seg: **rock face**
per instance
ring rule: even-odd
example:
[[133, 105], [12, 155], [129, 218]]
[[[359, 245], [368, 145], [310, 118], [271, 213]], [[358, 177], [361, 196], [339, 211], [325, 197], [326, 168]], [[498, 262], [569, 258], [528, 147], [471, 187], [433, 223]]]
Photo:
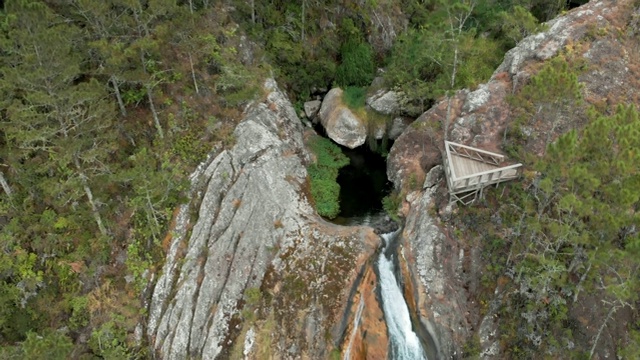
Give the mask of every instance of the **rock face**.
[[305, 114], [307, 118], [313, 120], [315, 123], [315, 118], [318, 113], [319, 110], [321, 105], [321, 101], [317, 100], [313, 100], [304, 103], [304, 108]]
[[396, 115], [399, 111], [400, 107], [398, 94], [394, 91], [388, 91], [383, 89], [376, 92], [370, 96], [366, 100], [366, 104], [370, 106], [374, 110], [382, 114], [387, 115]]
[[456, 358], [459, 353], [459, 339], [467, 337], [470, 327], [462, 310], [466, 308], [466, 300], [465, 291], [460, 280], [462, 271], [460, 252], [457, 243], [447, 238], [429, 210], [434, 206], [432, 199], [444, 181], [442, 167], [438, 165], [430, 171], [425, 190], [410, 193], [405, 197], [409, 207], [402, 236], [402, 248], [399, 258], [405, 260], [413, 288], [406, 298], [415, 300], [410, 306], [416, 310], [423, 328], [429, 335], [431, 341], [430, 358], [441, 359]]
[[[495, 301], [489, 305], [484, 319], [474, 315], [481, 313], [478, 304], [472, 303], [470, 291], [462, 282], [474, 283], [469, 274], [463, 274], [463, 263], [470, 262], [451, 230], [442, 230], [445, 226], [429, 215], [438, 191], [445, 192], [445, 185], [435, 180], [443, 146], [444, 129], [449, 140], [499, 152], [505, 128], [512, 119], [507, 97], [522, 86], [540, 68], [541, 62], [564, 51], [585, 64], [584, 69], [579, 78], [585, 100], [595, 106], [614, 106], [621, 101], [638, 103], [640, 99], [640, 59], [628, 50], [637, 45], [628, 44], [608, 32], [638, 32], [637, 19], [640, 9], [631, 1], [602, 0], [590, 2], [548, 23], [548, 30], [525, 39], [509, 52], [488, 83], [480, 86], [475, 91], [461, 90], [450, 99], [451, 117], [446, 121], [448, 103], [445, 99], [423, 114], [396, 140], [388, 158], [387, 174], [398, 189], [403, 188], [407, 194], [403, 208], [407, 219], [401, 240], [405, 247], [403, 252], [414, 288], [412, 292], [423, 324], [435, 340], [439, 358], [447, 359], [461, 357], [463, 344], [471, 334], [470, 329], [479, 330], [482, 358], [500, 359], [499, 320], [492, 318], [501, 303], [497, 289]], [[581, 124], [564, 124], [551, 134], [553, 138]], [[544, 150], [544, 142], [532, 141], [530, 151], [537, 152]], [[588, 339], [593, 339], [597, 331], [597, 325], [595, 330], [582, 330], [589, 333]], [[550, 127], [531, 131], [546, 134]], [[615, 349], [615, 344], [611, 341], [609, 349]], [[635, 26], [631, 15], [635, 12]], [[451, 216], [451, 209], [443, 211]], [[434, 172], [427, 176], [432, 167]]]
[[400, 117], [397, 117], [393, 119], [392, 123], [387, 135], [389, 139], [396, 140], [404, 131], [409, 125], [410, 121], [404, 118]]
[[362, 145], [365, 141], [367, 136], [367, 129], [363, 121], [356, 116], [347, 106], [343, 104], [341, 99], [343, 91], [337, 87], [329, 91], [323, 101], [318, 116], [329, 137], [337, 143], [352, 149]]
[[350, 360], [379, 359], [383, 359], [387, 358], [388, 346], [387, 326], [383, 320], [384, 316], [380, 305], [376, 296], [376, 287], [378, 283], [377, 276], [372, 266], [368, 266], [365, 272], [353, 300], [352, 309], [353, 319], [346, 330], [343, 350], [341, 354], [341, 358]]
[[340, 346], [351, 318], [347, 306], [380, 240], [369, 227], [343, 227], [329, 224], [316, 215], [306, 196], [306, 170], [303, 165], [309, 158], [304, 149], [302, 126], [288, 100], [277, 88], [273, 79], [263, 85], [268, 94], [264, 103], [251, 105], [235, 131], [237, 143], [202, 165], [192, 176], [193, 187], [201, 200], [182, 206], [178, 212], [167, 259], [153, 291], [146, 328], [149, 341], [159, 358], [168, 359], [201, 358], [327, 358], [331, 350]]
[[[585, 70], [579, 77], [586, 101], [594, 105], [615, 104], [615, 99], [625, 99], [629, 102], [638, 102], [640, 98], [639, 91], [640, 69], [637, 65], [638, 57], [632, 55], [622, 43], [610, 36], [584, 41], [600, 28], [604, 32], [626, 27], [626, 21], [634, 9], [630, 1], [617, 1], [605, 0], [589, 2], [548, 23], [548, 30], [526, 38], [506, 54], [503, 62], [494, 73], [490, 80], [473, 91], [465, 90], [458, 91], [451, 99], [451, 114], [446, 122], [447, 100], [441, 101], [419, 117], [396, 141], [390, 152], [388, 163], [388, 175], [398, 188], [406, 186], [410, 175], [421, 181], [429, 169], [439, 163], [442, 149], [442, 129], [448, 128], [448, 140], [482, 148], [491, 151], [499, 152], [505, 129], [511, 118], [507, 97], [524, 84], [539, 68], [541, 62], [554, 56], [569, 45], [572, 52], [580, 52], [585, 64]], [[554, 137], [567, 131], [571, 125], [566, 124], [555, 129]], [[532, 145], [531, 152], [542, 153], [544, 142], [538, 142], [543, 145]], [[538, 129], [538, 133], [551, 132], [551, 125], [546, 129]], [[578, 46], [582, 40], [584, 46]]]

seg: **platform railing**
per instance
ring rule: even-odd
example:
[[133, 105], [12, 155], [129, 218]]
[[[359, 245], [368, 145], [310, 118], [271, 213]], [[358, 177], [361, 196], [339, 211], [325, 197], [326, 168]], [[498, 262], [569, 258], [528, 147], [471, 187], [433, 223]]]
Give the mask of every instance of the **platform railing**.
[[489, 164], [495, 165], [499, 165], [504, 159], [503, 155], [490, 152], [474, 148], [464, 145], [448, 141], [445, 141], [445, 145], [448, 153], [478, 161]]
[[517, 177], [517, 168], [522, 166], [522, 164], [516, 164], [499, 168], [461, 177], [459, 178], [450, 172], [446, 173], [451, 177], [451, 184], [452, 190], [470, 188], [489, 185], [500, 182], [509, 180]]

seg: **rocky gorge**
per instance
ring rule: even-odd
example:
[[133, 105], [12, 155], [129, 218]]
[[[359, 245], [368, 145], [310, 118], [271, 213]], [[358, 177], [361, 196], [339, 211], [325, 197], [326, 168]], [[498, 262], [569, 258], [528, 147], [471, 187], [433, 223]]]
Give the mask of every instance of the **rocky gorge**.
[[[386, 338], [386, 332], [376, 320], [381, 313], [374, 302], [363, 311], [361, 325], [355, 330], [349, 329], [348, 311], [363, 298], [372, 301], [375, 275], [369, 266], [380, 241], [371, 228], [335, 226], [315, 214], [307, 194], [305, 163], [311, 160], [303, 145], [303, 127], [289, 102], [273, 81], [265, 82], [265, 101], [249, 108], [245, 119], [236, 130], [237, 143], [231, 150], [222, 152], [203, 165], [192, 177], [194, 189], [202, 195], [201, 202], [183, 205], [177, 214], [167, 261], [154, 289], [147, 328], [153, 346], [162, 358], [182, 358], [186, 354], [193, 357], [214, 358], [221, 356], [263, 358], [275, 353], [285, 358], [306, 357], [326, 357], [340, 345], [346, 334], [370, 333], [369, 339]], [[383, 341], [374, 341], [363, 351], [386, 354]], [[363, 348], [358, 344], [353, 344], [354, 349]]]
[[[175, 216], [166, 261], [152, 291], [145, 334], [159, 358], [255, 358], [320, 358], [379, 359], [389, 357], [389, 336], [378, 286], [380, 274], [374, 266], [383, 242], [370, 226], [341, 226], [328, 222], [314, 212], [305, 166], [314, 161], [303, 143], [313, 130], [304, 127], [286, 96], [272, 79], [264, 82], [262, 98], [248, 106], [234, 134], [237, 143], [229, 150], [213, 152], [192, 176], [192, 194], [190, 202], [181, 206]], [[548, 23], [545, 31], [524, 39], [509, 53], [489, 81], [472, 91], [466, 89], [438, 102], [409, 126], [400, 118], [395, 91], [378, 91], [367, 99], [370, 108], [392, 118], [387, 135], [376, 135], [340, 101], [341, 89], [331, 89], [322, 102], [305, 105], [308, 118], [317, 117], [331, 139], [348, 148], [362, 147], [368, 136], [397, 138], [387, 159], [387, 175], [403, 198], [400, 211], [405, 224], [396, 241], [398, 273], [416, 333], [430, 348], [427, 352], [434, 359], [455, 359], [465, 357], [464, 346], [474, 336], [479, 337], [482, 358], [502, 358], [497, 334], [500, 325], [493, 309], [499, 306], [500, 290], [497, 285], [495, 303], [483, 309], [473, 294], [479, 286], [480, 250], [469, 245], [449, 222], [457, 210], [444, 201], [446, 189], [440, 157], [443, 138], [495, 151], [501, 151], [505, 130], [511, 120], [508, 98], [533, 75], [544, 61], [564, 52], [589, 64], [580, 78], [587, 101], [596, 105], [624, 98], [637, 103], [640, 92], [638, 58], [615, 34], [624, 31], [637, 33], [638, 7], [631, 1], [593, 1]], [[533, 153], [543, 153], [547, 133], [557, 136], [581, 124], [543, 124], [532, 130], [526, 144]], [[602, 339], [599, 354], [615, 352], [615, 338]], [[585, 335], [585, 344], [596, 335], [591, 331]], [[604, 35], [594, 36], [598, 29], [607, 29]]]

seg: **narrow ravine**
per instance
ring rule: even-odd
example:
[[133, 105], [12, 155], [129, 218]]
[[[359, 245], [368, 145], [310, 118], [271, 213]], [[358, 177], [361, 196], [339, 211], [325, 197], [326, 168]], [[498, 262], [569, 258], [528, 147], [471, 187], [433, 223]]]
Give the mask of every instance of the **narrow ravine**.
[[[341, 169], [337, 180], [340, 186], [340, 205], [341, 211], [338, 217], [332, 220], [334, 223], [347, 226], [371, 226], [383, 237], [384, 245], [376, 262], [378, 277], [378, 294], [387, 327], [387, 335], [389, 340], [387, 358], [394, 360], [428, 360], [420, 338], [413, 330], [412, 318], [396, 275], [393, 249], [392, 244], [400, 230], [392, 231], [398, 227], [383, 211], [382, 200], [392, 189], [386, 174], [386, 158], [366, 147], [366, 145], [355, 149], [342, 148], [343, 153], [349, 157], [351, 164]], [[351, 332], [347, 337], [346, 347], [342, 358], [348, 360], [355, 356], [354, 340], [357, 336], [365, 299], [361, 296], [356, 310]]]
[[388, 329], [390, 344], [390, 354], [389, 358], [403, 360], [426, 360], [427, 358], [423, 349], [419, 338], [413, 330], [410, 313], [402, 292], [401, 288], [395, 276], [395, 266], [392, 257], [385, 254], [387, 249], [400, 231], [399, 229], [395, 232], [381, 235], [385, 242], [385, 246], [378, 259], [378, 266], [380, 281], [380, 290], [384, 314]]

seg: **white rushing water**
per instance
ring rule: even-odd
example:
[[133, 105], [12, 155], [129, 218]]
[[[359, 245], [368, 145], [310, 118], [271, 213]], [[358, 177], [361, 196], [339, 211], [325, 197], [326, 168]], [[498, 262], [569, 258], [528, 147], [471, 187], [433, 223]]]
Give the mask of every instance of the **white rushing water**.
[[399, 231], [382, 235], [385, 241], [385, 248], [381, 253], [378, 260], [378, 268], [380, 276], [381, 297], [391, 345], [390, 359], [407, 360], [427, 360], [419, 339], [413, 330], [409, 310], [404, 298], [402, 291], [395, 276], [393, 260], [386, 257], [384, 251], [395, 237]]

